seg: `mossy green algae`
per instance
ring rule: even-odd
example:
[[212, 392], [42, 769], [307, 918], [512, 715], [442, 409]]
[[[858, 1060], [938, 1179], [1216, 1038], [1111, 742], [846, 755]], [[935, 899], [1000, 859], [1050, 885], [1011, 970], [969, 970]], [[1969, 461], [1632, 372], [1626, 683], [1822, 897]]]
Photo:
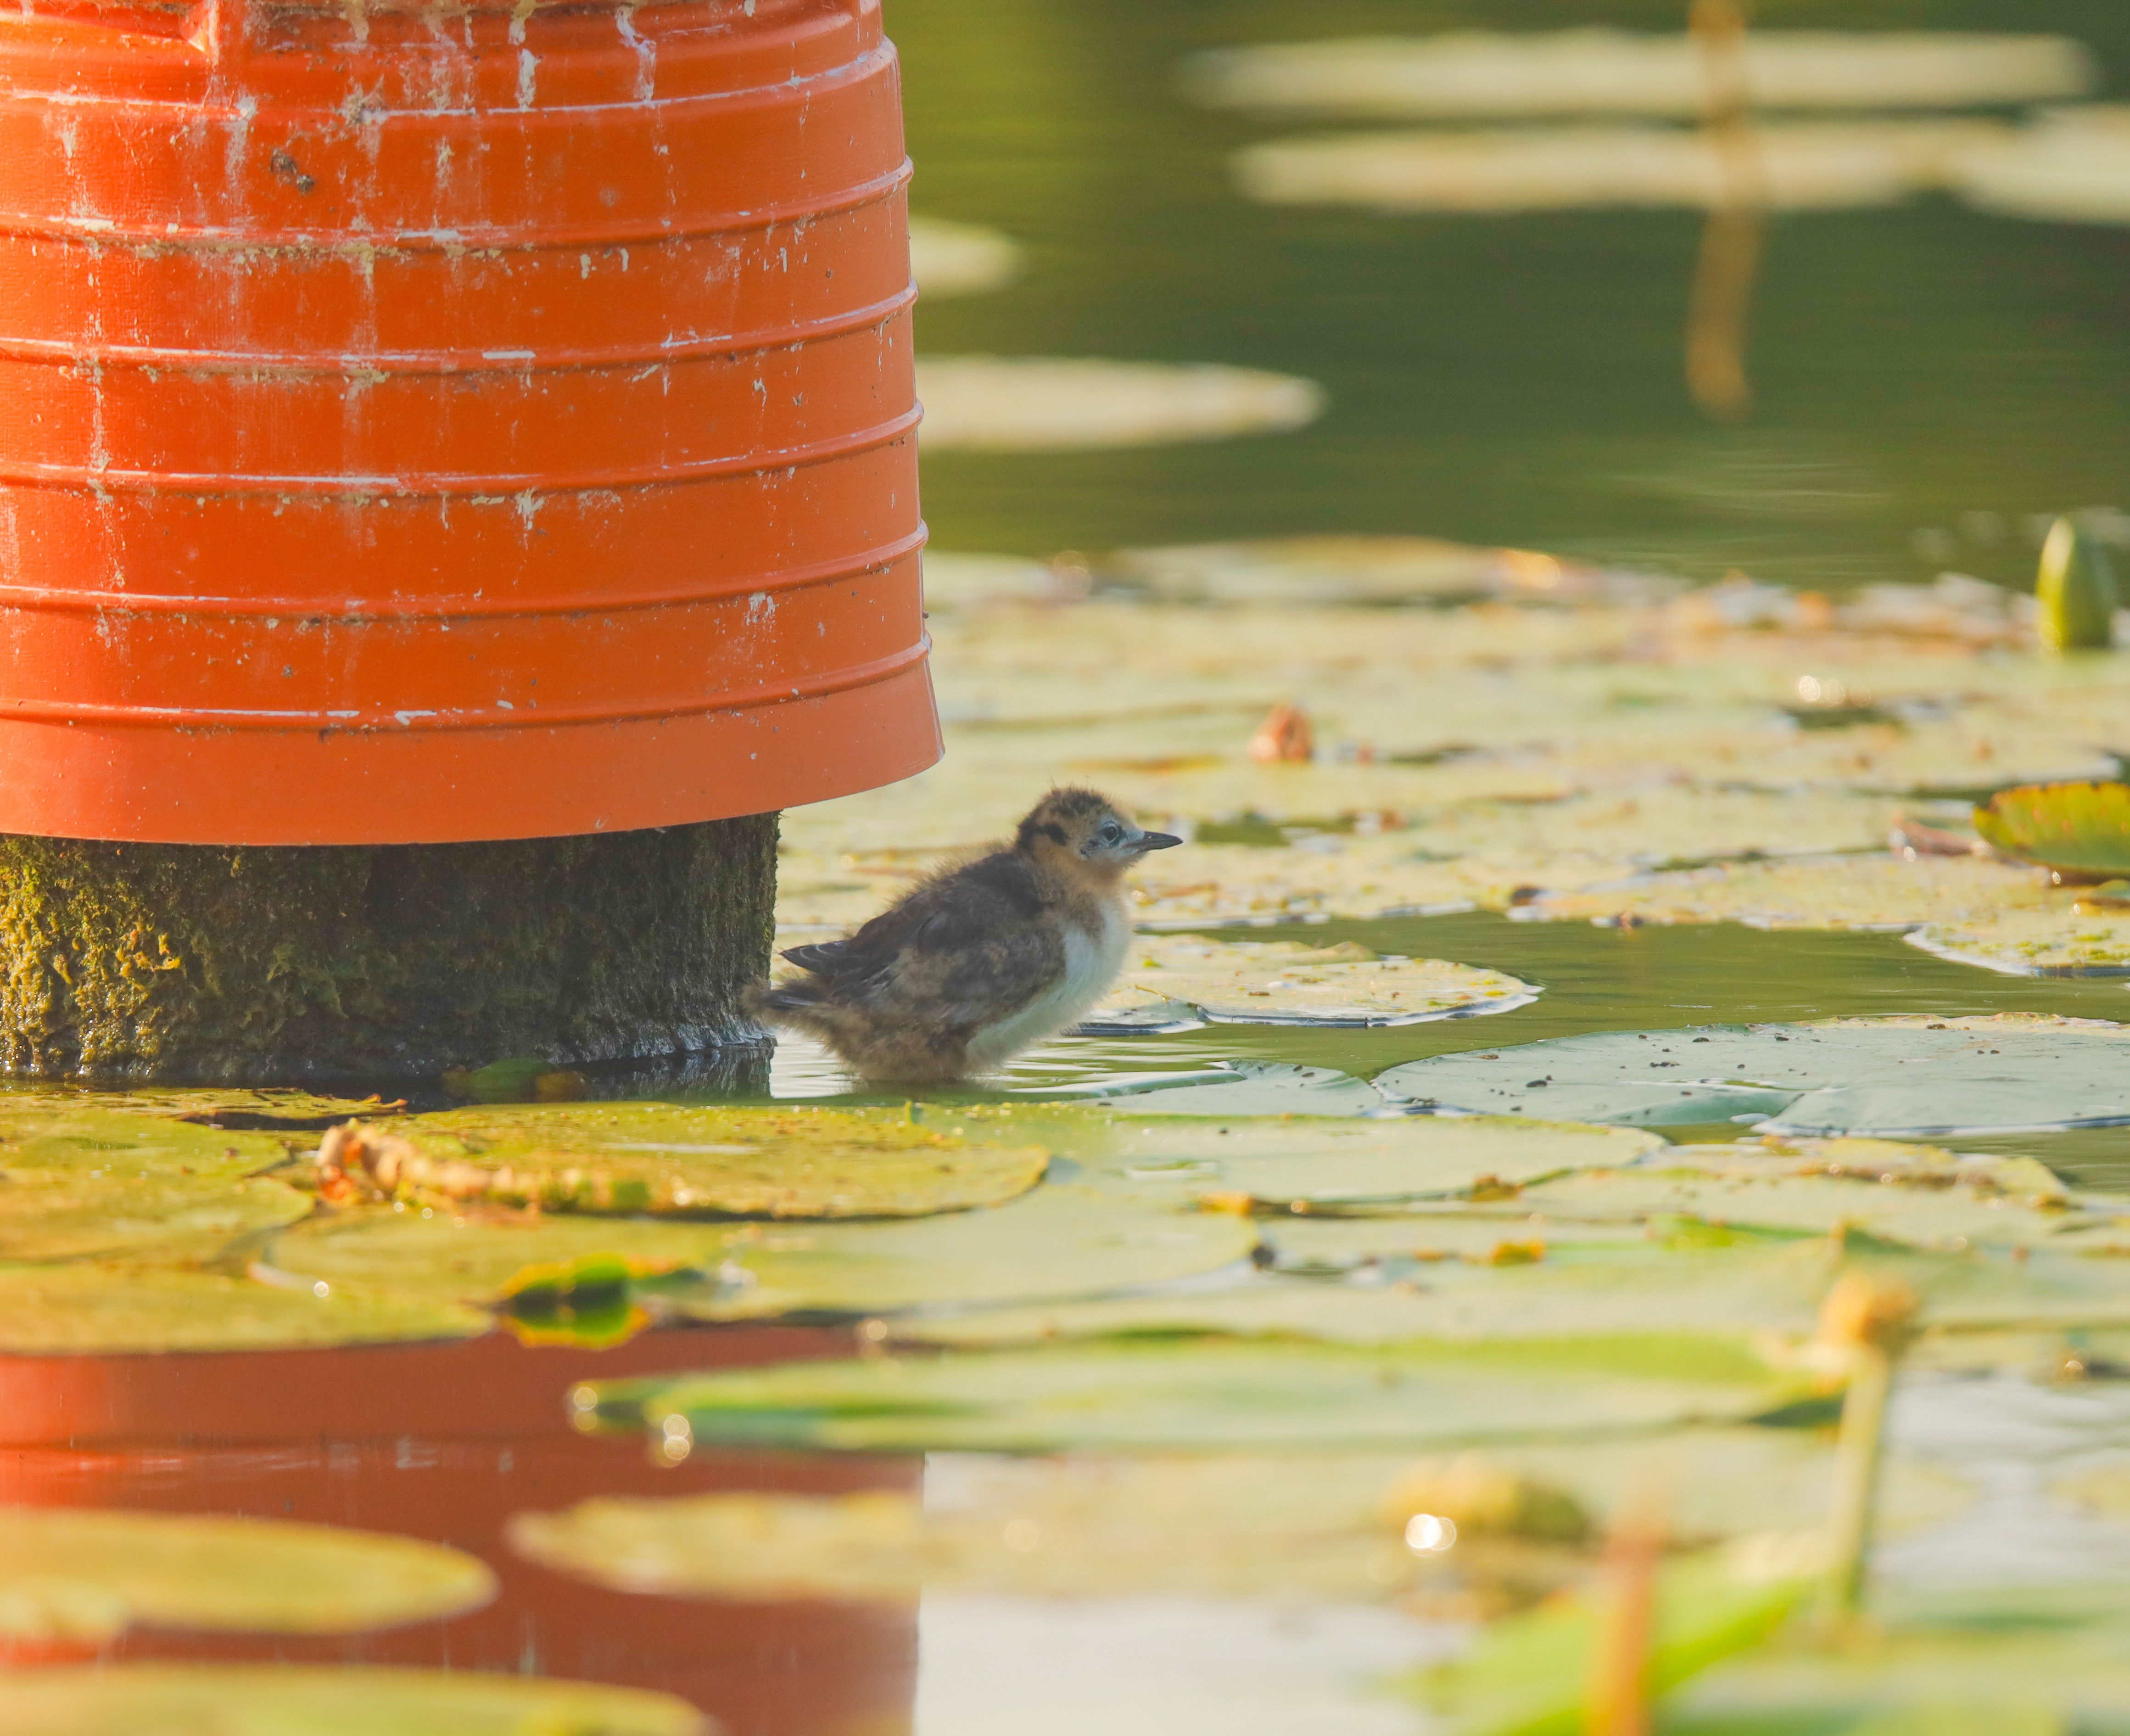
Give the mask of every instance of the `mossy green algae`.
[[769, 965], [777, 821], [773, 814], [616, 835], [432, 845], [280, 847], [167, 845], [0, 836], [0, 1070], [19, 1074], [131, 1080], [260, 1081], [418, 1075], [526, 1051], [574, 1062], [625, 1059], [705, 1049], [752, 1035], [738, 994]]

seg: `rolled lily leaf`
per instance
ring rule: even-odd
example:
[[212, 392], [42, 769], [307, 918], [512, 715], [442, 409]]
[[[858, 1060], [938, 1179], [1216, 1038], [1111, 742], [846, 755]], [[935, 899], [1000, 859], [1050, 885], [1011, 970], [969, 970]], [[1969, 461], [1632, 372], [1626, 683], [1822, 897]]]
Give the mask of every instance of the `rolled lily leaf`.
[[2057, 518], [2045, 541], [2038, 573], [2037, 598], [2040, 609], [2038, 629], [2042, 643], [2053, 650], [2106, 649], [2112, 644], [2113, 618], [2118, 604], [2118, 589], [2106, 553], [2096, 541], [2081, 533], [2070, 519]]
[[2130, 784], [2117, 782], [2075, 782], [2021, 787], [1998, 792], [1974, 811], [1977, 831], [1999, 850], [2062, 871], [2083, 875], [2113, 876], [2130, 874]]

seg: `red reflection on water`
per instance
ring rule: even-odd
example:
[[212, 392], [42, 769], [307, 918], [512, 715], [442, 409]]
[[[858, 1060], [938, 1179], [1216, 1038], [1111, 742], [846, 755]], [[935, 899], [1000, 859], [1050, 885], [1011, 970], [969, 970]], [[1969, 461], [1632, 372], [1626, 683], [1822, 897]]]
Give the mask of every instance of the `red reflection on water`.
[[117, 1657], [386, 1663], [542, 1674], [662, 1690], [687, 1697], [737, 1736], [888, 1736], [908, 1729], [916, 1664], [915, 1608], [815, 1604], [751, 1605], [609, 1592], [553, 1573], [515, 1557], [502, 1536], [513, 1514], [561, 1508], [597, 1494], [676, 1495], [731, 1489], [825, 1493], [919, 1486], [921, 1459], [699, 1451], [676, 1467], [654, 1466], [642, 1439], [584, 1437], [570, 1426], [566, 1395], [575, 1381], [674, 1370], [738, 1366], [849, 1352], [848, 1336], [822, 1328], [742, 1327], [652, 1332], [610, 1351], [523, 1346], [499, 1334], [461, 1343], [236, 1354], [0, 1358], [0, 1503], [140, 1509], [291, 1518], [405, 1534], [449, 1544], [487, 1561], [501, 1583], [494, 1602], [461, 1618], [336, 1638], [211, 1635], [136, 1628], [102, 1655]]

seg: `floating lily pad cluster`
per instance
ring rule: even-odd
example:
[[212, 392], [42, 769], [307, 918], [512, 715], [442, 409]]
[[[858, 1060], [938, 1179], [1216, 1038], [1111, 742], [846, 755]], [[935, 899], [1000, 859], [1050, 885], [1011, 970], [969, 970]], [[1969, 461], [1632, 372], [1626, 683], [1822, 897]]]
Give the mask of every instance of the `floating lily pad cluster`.
[[[1004, 834], [1044, 780], [1081, 779], [1194, 840], [1135, 873], [1139, 922], [1151, 930], [1498, 909], [1538, 921], [1748, 921], [1763, 925], [1898, 929], [1947, 958], [2024, 973], [2130, 968], [2130, 906], [2099, 885], [2120, 854], [2114, 748], [2130, 744], [2130, 692], [2106, 656], [2042, 657], [2027, 601], [1973, 581], [1874, 588], [1841, 603], [1744, 581], [1684, 593], [1518, 551], [1413, 548], [1406, 538], [1328, 538], [1128, 551], [1090, 562], [1076, 591], [1048, 568], [1022, 571], [986, 606], [935, 615], [948, 756], [904, 784], [794, 812], [785, 825], [779, 924], [797, 935], [862, 922], [927, 872]], [[1282, 703], [1310, 720], [1313, 758], [1276, 764], [1251, 759], [1252, 733]]]

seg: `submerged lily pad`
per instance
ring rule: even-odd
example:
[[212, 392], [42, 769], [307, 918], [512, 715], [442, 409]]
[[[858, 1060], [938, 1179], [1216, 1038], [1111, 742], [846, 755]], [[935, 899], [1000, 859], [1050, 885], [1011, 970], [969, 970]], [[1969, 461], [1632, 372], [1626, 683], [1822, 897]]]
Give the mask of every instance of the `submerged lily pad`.
[[[1463, 31], [1418, 37], [1365, 36], [1208, 50], [1186, 63], [1185, 89], [1201, 103], [1266, 113], [1424, 118], [1609, 113], [1699, 118], [1708, 100], [1705, 50], [1689, 36], [1582, 29], [1509, 35]], [[1755, 29], [1742, 45], [1744, 79], [1756, 108], [1941, 108], [2023, 103], [2083, 96], [2095, 84], [2098, 71], [2089, 52], [2070, 37], [1950, 32], [1822, 31]]]
[[440, 1545], [394, 1535], [278, 1520], [202, 1515], [17, 1507], [0, 1509], [0, 1631], [17, 1640], [107, 1640], [134, 1624], [217, 1631], [316, 1634], [348, 1633], [461, 1614], [490, 1601], [495, 1578], [477, 1558]]
[[2101, 1021], [2002, 1014], [1992, 1017], [1846, 1019], [1801, 1025], [1715, 1026], [1655, 1033], [1607, 1032], [1405, 1064], [1379, 1075], [1378, 1088], [1462, 1109], [1499, 1114], [1535, 1114], [1623, 1125], [1659, 1126], [1753, 1117], [1769, 1134], [1862, 1134], [1909, 1139], [2130, 1124], [2130, 1027]]
[[400, 1165], [401, 1191], [566, 1212], [713, 1217], [896, 1217], [969, 1209], [1010, 1199], [1038, 1183], [1048, 1158], [1040, 1149], [977, 1144], [900, 1111], [599, 1103], [457, 1110], [413, 1118], [393, 1130], [412, 1142], [415, 1155]]
[[1055, 1105], [1015, 1106], [1010, 1112], [972, 1107], [971, 1119], [995, 1117], [1042, 1139], [1086, 1177], [1153, 1200], [1181, 1203], [1211, 1200], [1229, 1208], [1287, 1212], [1391, 1206], [1415, 1201], [1463, 1199], [1578, 1169], [1623, 1167], [1665, 1148], [1660, 1136], [1621, 1129], [1536, 1122], [1504, 1117], [1258, 1116], [1246, 1107], [1232, 1120], [1212, 1113], [1234, 1087], [1187, 1088], [1201, 1108], [1192, 1117], [1146, 1116], [1179, 1093], [1158, 1092], [1116, 1101], [1099, 1108]]
[[1179, 1115], [1213, 1117], [1368, 1115], [1400, 1111], [1401, 1103], [1370, 1084], [1333, 1069], [1282, 1063], [1244, 1061], [1189, 1074], [1149, 1074], [1091, 1086], [1030, 1089], [1026, 1095], [1129, 1102], [1125, 1112], [1133, 1116]]
[[389, 1291], [296, 1279], [265, 1268], [274, 1279], [81, 1262], [64, 1265], [0, 1266], [0, 1352], [22, 1356], [292, 1348], [471, 1337], [491, 1329], [491, 1318], [476, 1310]]
[[2091, 782], [2017, 787], [1998, 792], [1975, 811], [1976, 830], [1999, 850], [2055, 868], [2101, 876], [2130, 876], [2130, 783]]
[[1162, 1344], [1110, 1343], [1012, 1351], [790, 1365], [772, 1370], [586, 1384], [572, 1395], [585, 1427], [641, 1428], [696, 1442], [861, 1451], [964, 1450], [1036, 1453], [1074, 1448], [1228, 1450], [1292, 1447], [1394, 1448], [1619, 1433], [1758, 1414], [1775, 1401], [1776, 1383], [1752, 1355], [1724, 1341], [1678, 1336], [1473, 1347], [1416, 1345], [1379, 1348], [1203, 1338]]
[[891, 1223], [777, 1227], [733, 1241], [719, 1279], [700, 1291], [669, 1294], [667, 1305], [686, 1318], [717, 1320], [795, 1314], [850, 1315], [1096, 1294], [1196, 1277], [1244, 1261], [1256, 1245], [1255, 1232], [1238, 1218], [1145, 1208], [1089, 1188], [1062, 1182], [985, 1213]]
[[1116, 989], [1082, 1023], [1082, 1031], [1103, 1031], [1148, 1012], [1182, 1003], [1214, 1022], [1332, 1026], [1397, 1026], [1508, 1011], [1534, 1001], [1538, 990], [1503, 973], [1445, 961], [1383, 956], [1354, 943], [1315, 949], [1301, 943], [1225, 941], [1192, 936], [1134, 939]]
[[1188, 366], [1076, 358], [971, 356], [925, 356], [917, 363], [917, 389], [926, 413], [919, 438], [927, 450], [1053, 451], [1159, 445], [1288, 430], [1306, 424], [1321, 414], [1325, 401], [1321, 390], [1309, 380], [1258, 371], [1211, 365]]
[[684, 1700], [642, 1690], [482, 1671], [304, 1667], [284, 1664], [194, 1666], [127, 1662], [0, 1673], [0, 1724], [13, 1736], [140, 1736], [146, 1732], [213, 1731], [215, 1736], [526, 1736], [565, 1732], [570, 1736], [709, 1736], [712, 1724]]

